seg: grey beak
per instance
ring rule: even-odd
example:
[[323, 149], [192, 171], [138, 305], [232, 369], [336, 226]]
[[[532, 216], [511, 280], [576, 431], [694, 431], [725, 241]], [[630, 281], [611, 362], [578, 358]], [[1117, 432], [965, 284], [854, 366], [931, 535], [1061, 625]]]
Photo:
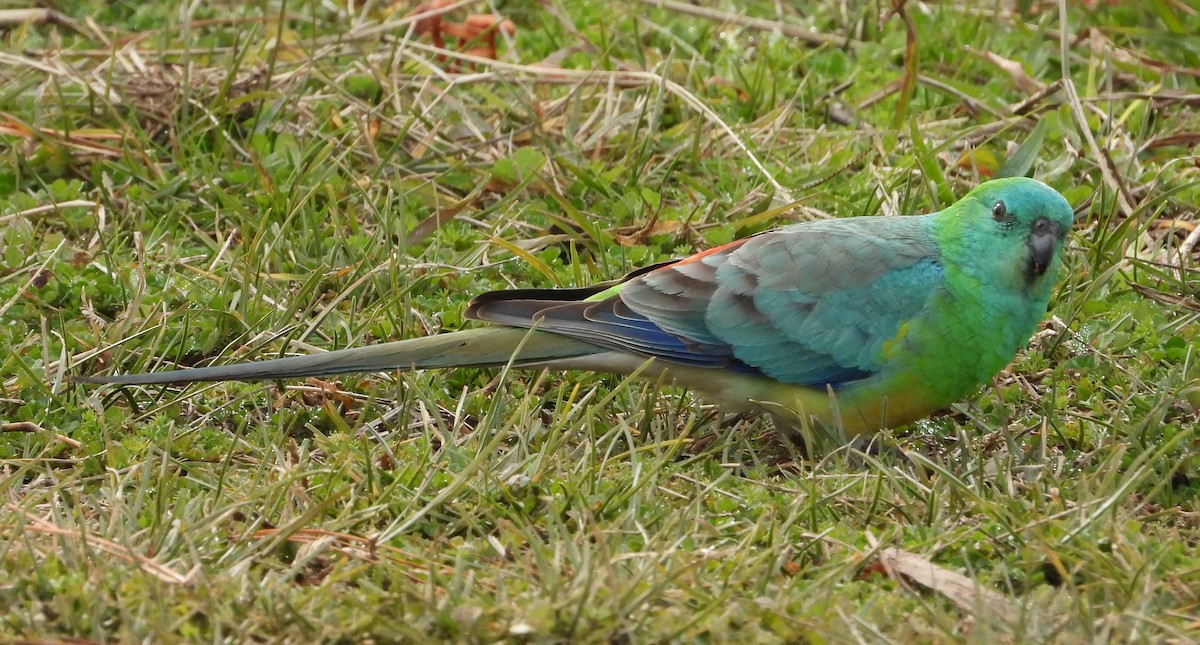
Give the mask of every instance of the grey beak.
[[1041, 277], [1045, 272], [1053, 259], [1063, 231], [1059, 225], [1045, 218], [1040, 218], [1034, 222], [1027, 244], [1029, 249], [1029, 263], [1027, 269], [1027, 273], [1031, 279]]

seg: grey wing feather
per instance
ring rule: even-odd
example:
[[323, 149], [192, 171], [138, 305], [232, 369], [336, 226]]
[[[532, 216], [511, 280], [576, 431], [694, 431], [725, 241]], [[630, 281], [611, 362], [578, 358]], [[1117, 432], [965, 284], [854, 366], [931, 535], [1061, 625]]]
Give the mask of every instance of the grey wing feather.
[[626, 305], [669, 332], [710, 345], [724, 345], [741, 362], [779, 380], [799, 384], [843, 383], [868, 376], [878, 369], [879, 348], [906, 321], [920, 314], [930, 293], [941, 283], [941, 267], [926, 217], [872, 217], [798, 224], [750, 238], [742, 243], [697, 256], [641, 276], [623, 287], [619, 296]]

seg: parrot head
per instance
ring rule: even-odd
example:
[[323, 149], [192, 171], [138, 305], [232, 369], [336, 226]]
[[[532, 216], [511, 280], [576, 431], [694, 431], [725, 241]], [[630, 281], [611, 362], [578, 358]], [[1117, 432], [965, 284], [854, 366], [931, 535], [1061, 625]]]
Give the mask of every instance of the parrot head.
[[1074, 213], [1069, 203], [1055, 190], [1036, 180], [1018, 177], [985, 182], [974, 189], [963, 199], [942, 213], [948, 216], [945, 226], [954, 232], [955, 241], [949, 244], [953, 254], [967, 261], [963, 265], [979, 269], [978, 277], [990, 276], [990, 281], [1001, 280], [995, 286], [1046, 295], [1054, 282], [1066, 235], [1073, 225]]

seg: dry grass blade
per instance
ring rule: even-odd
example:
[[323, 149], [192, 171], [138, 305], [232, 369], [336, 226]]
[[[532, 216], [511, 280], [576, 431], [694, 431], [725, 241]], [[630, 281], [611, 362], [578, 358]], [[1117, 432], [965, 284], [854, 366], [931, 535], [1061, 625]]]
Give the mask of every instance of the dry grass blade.
[[176, 585], [189, 584], [199, 568], [194, 568], [186, 574], [181, 574], [170, 568], [118, 544], [91, 534], [85, 535], [77, 530], [59, 527], [45, 520], [31, 515], [11, 501], [4, 505], [5, 510], [24, 517], [28, 523], [21, 529], [25, 532], [56, 536], [78, 542], [81, 547], [89, 545], [102, 552], [128, 563], [135, 564], [148, 574], [165, 583]]
[[1068, 23], [1068, 18], [1065, 0], [1059, 0], [1060, 14], [1060, 22], [1064, 27], [1060, 41], [1062, 67], [1062, 83], [1068, 105], [1077, 128], [1089, 147], [1106, 183], [1115, 195], [1123, 215], [1128, 216], [1133, 214], [1135, 210], [1132, 197], [1113, 165], [1111, 157], [1103, 151], [1097, 143], [1090, 127], [1074, 83], [1070, 76], [1069, 63], [1070, 59], [1067, 35], [1068, 31], [1065, 27]]
[[0, 117], [5, 117], [4, 122], [0, 122], [0, 134], [22, 138], [27, 145], [45, 141], [84, 153], [114, 158], [122, 156], [122, 151], [117, 147], [104, 145], [99, 141], [120, 141], [125, 138], [122, 134], [112, 131], [70, 132], [48, 128], [30, 129], [7, 115], [0, 113]]
[[57, 212], [65, 208], [75, 208], [80, 207], [97, 209], [102, 207], [99, 203], [86, 200], [70, 200], [68, 201], [45, 205], [32, 208], [8, 215], [0, 216], [0, 226], [6, 225], [20, 219], [32, 219], [40, 217], [48, 213], [52, 213]]
[[[543, 83], [617, 85], [623, 87], [661, 87], [682, 100], [690, 107], [703, 115], [705, 119], [720, 129], [734, 145], [738, 147], [775, 190], [777, 203], [794, 201], [790, 193], [774, 176], [726, 121], [688, 89], [658, 73], [647, 71], [625, 71], [579, 70], [560, 68], [549, 68], [537, 65], [520, 65], [438, 48], [407, 40], [404, 47], [474, 64], [480, 68], [513, 73], [530, 81]], [[455, 85], [493, 78], [490, 74], [468, 74], [450, 78]]]
[[1149, 150], [1157, 148], [1173, 146], [1187, 146], [1192, 147], [1200, 145], [1200, 132], [1181, 132], [1152, 138], [1141, 146], [1141, 150]]
[[732, 24], [763, 31], [778, 31], [784, 35], [801, 41], [812, 46], [831, 45], [853, 49], [860, 43], [847, 36], [837, 36], [815, 32], [810, 29], [781, 22], [751, 17], [673, 0], [639, 0], [645, 4], [673, 12], [690, 15], [727, 24]]
[[1162, 304], [1181, 308], [1200, 313], [1200, 301], [1193, 297], [1167, 292], [1145, 285], [1135, 283], [1132, 285], [1135, 291], [1153, 300]]
[[50, 8], [37, 7], [39, 8], [9, 9], [0, 9], [0, 28], [6, 28], [24, 25], [41, 25], [46, 23], [68, 26], [74, 26], [74, 22], [64, 15]]

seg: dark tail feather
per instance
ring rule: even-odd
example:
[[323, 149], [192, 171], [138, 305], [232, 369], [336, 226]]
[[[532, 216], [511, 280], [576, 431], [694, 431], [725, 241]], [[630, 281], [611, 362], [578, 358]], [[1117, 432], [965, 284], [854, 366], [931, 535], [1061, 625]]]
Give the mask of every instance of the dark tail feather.
[[461, 367], [501, 366], [508, 363], [520, 347], [515, 363], [521, 364], [588, 355], [605, 351], [600, 347], [565, 336], [523, 329], [489, 327], [310, 355], [220, 366], [128, 375], [74, 377], [78, 382], [135, 385], [235, 380], [252, 381], [383, 371]]

